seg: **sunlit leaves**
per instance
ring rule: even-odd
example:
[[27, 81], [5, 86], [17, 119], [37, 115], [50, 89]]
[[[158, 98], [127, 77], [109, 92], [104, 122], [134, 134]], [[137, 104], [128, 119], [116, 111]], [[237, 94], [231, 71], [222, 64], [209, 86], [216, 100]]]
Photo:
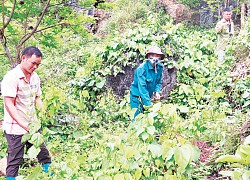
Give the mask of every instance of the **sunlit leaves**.
[[36, 148], [38, 147], [32, 146], [28, 149], [28, 150], [27, 154], [30, 159], [35, 159], [39, 153], [40, 151], [40, 147]]
[[28, 141], [35, 146], [37, 148], [41, 147], [40, 146], [44, 141], [43, 135], [39, 133], [34, 133], [36, 134], [32, 134], [31, 139]]

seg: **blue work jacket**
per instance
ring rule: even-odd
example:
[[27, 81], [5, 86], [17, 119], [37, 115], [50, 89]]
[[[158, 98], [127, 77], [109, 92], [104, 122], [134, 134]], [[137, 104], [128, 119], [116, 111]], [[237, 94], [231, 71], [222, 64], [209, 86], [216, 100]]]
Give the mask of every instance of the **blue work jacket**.
[[158, 63], [156, 67], [156, 71], [149, 61], [147, 61], [143, 63], [135, 70], [134, 77], [134, 79], [131, 85], [130, 90], [131, 95], [134, 96], [140, 97], [142, 102], [145, 106], [150, 106], [151, 104], [151, 96], [152, 98], [154, 92], [158, 92], [161, 90], [162, 86], [162, 73], [164, 68], [162, 63]]

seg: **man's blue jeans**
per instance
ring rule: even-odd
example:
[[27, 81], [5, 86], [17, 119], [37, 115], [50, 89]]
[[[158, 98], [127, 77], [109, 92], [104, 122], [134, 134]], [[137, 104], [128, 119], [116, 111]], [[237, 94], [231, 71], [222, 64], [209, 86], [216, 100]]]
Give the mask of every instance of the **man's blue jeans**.
[[130, 93], [130, 105], [131, 109], [136, 108], [137, 108], [137, 109], [134, 115], [134, 119], [131, 121], [134, 121], [135, 117], [139, 114], [144, 112], [143, 104], [142, 103], [139, 96], [135, 96]]

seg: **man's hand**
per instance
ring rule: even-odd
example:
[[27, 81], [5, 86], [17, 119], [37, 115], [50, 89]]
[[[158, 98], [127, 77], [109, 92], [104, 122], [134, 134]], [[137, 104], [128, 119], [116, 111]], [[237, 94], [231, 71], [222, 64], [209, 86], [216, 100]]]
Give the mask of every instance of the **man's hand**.
[[159, 92], [156, 92], [155, 95], [155, 99], [156, 101], [160, 100], [160, 96]]

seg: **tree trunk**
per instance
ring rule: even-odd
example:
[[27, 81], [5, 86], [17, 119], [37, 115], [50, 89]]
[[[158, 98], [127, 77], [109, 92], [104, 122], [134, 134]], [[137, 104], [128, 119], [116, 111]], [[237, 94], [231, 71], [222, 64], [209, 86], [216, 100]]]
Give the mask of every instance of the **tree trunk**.
[[241, 3], [241, 29], [244, 27], [245, 23], [245, 16], [246, 8], [245, 3]]

